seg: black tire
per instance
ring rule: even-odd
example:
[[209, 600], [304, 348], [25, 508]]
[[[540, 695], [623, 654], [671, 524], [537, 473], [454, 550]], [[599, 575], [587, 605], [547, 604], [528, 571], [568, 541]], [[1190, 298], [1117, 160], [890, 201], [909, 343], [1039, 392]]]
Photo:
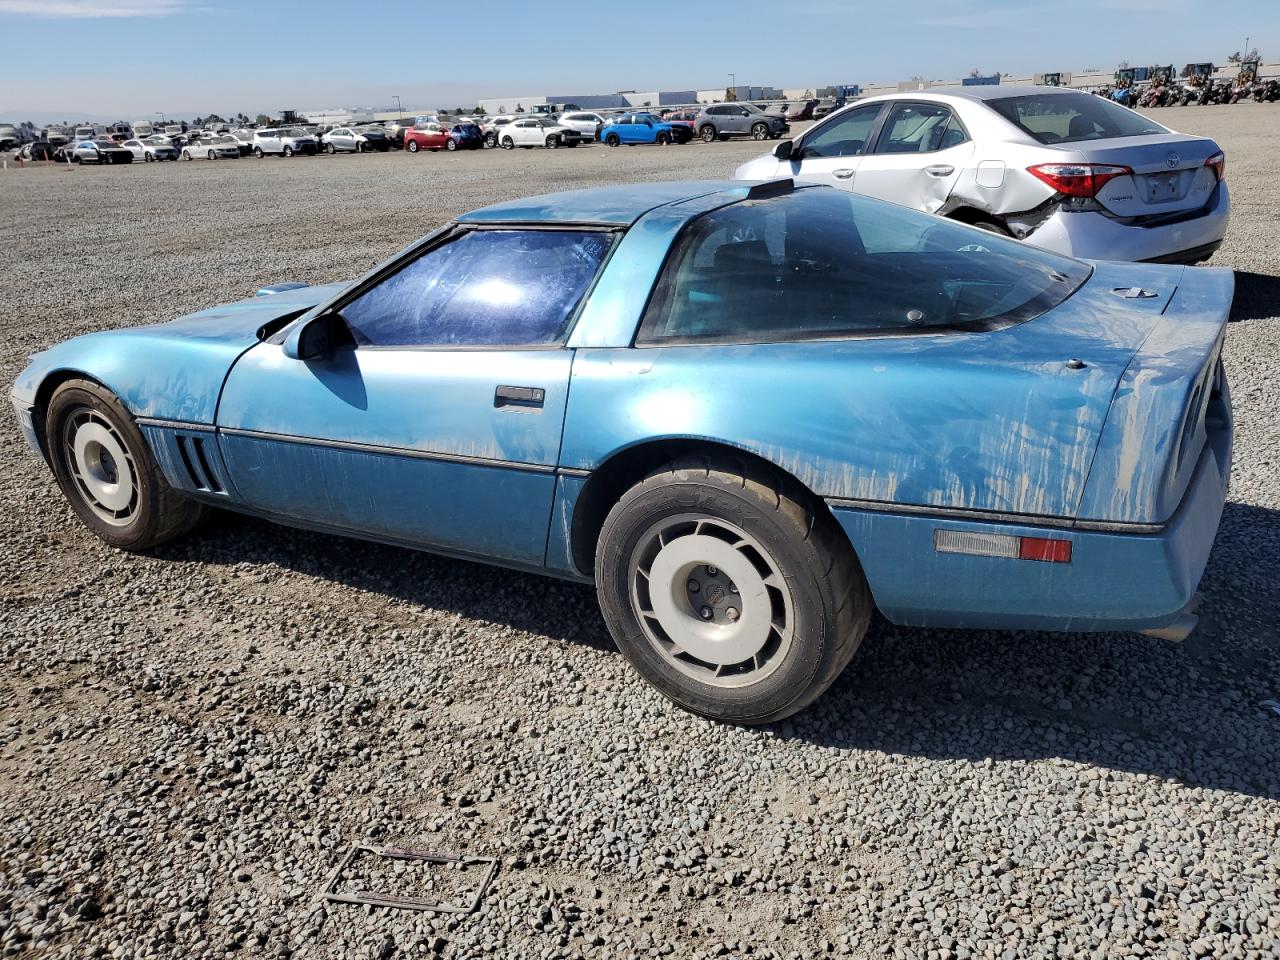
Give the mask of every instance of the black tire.
[[545, 141], [545, 146], [549, 149], [557, 149], [560, 145], [560, 139], [558, 135], [549, 135]]
[[768, 125], [764, 123], [755, 123], [751, 129], [751, 134], [754, 140], [761, 141], [768, 139], [770, 131]]
[[457, 143], [452, 137], [446, 141], [446, 150], [450, 152], [456, 151], [457, 147]]
[[409, 142], [406, 148], [410, 153], [414, 153], [418, 152], [420, 148], [419, 144], [416, 140]]
[[497, 134], [491, 133], [485, 135], [484, 144], [485, 148], [492, 148], [498, 146]]
[[[808, 706], [830, 686], [854, 655], [866, 631], [874, 603], [856, 557], [830, 515], [789, 477], [754, 464], [729, 458], [688, 457], [659, 468], [624, 494], [605, 520], [598, 543], [594, 574], [602, 613], [619, 649], [646, 680], [680, 707], [710, 718], [740, 724], [760, 724], [780, 720]], [[742, 686], [723, 686], [701, 681], [678, 668], [646, 633], [631, 599], [632, 563], [657, 525], [671, 521], [682, 524], [691, 515], [734, 525], [759, 543], [787, 586], [793, 632], [789, 644], [762, 678]]]
[[336, 153], [336, 147], [331, 143], [326, 146], [326, 152], [331, 156]]
[[187, 161], [192, 161], [192, 157], [190, 153], [189, 149], [184, 149], [182, 154], [182, 158]]
[[[50, 401], [45, 420], [46, 448], [58, 483], [77, 515], [91, 532], [112, 546], [129, 551], [144, 550], [173, 539], [189, 531], [201, 520], [206, 509], [203, 505], [178, 493], [168, 484], [129, 412], [111, 392], [91, 381], [75, 379], [58, 386]], [[99, 515], [76, 476], [65, 435], [73, 420], [87, 417], [106, 422], [122, 443], [132, 463], [135, 494], [124, 523], [111, 523]]]
[[969, 224], [978, 229], [1004, 237], [1012, 237], [1013, 235], [1005, 225], [997, 221], [984, 219], [978, 219]]
[[263, 159], [264, 154], [260, 147], [255, 147], [253, 150], [253, 154], [256, 159]]
[[705, 143], [710, 143], [716, 141], [716, 129], [711, 124], [707, 124], [700, 128], [699, 134]]
[[282, 153], [283, 158], [291, 158], [294, 153], [293, 149], [289, 146], [284, 146]]
[[659, 132], [655, 139], [657, 144], [661, 146], [667, 146], [671, 144], [672, 140], [670, 135], [665, 132]]
[[608, 147], [616, 147], [621, 144], [620, 137], [615, 133], [611, 133], [606, 135], [604, 142]]
[[207, 150], [207, 160], [216, 160], [216, 154], [214, 150]]
[[501, 142], [502, 149], [509, 150], [514, 149], [515, 144], [511, 137], [504, 137]]

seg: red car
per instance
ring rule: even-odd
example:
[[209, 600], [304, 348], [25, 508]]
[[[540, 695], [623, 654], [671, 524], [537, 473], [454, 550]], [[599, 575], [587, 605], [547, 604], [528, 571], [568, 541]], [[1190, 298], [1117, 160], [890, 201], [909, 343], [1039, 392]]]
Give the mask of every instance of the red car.
[[431, 122], [418, 125], [406, 130], [404, 134], [404, 148], [410, 152], [416, 152], [421, 149], [436, 151], [447, 148], [451, 138], [447, 126], [437, 123]]
[[695, 123], [697, 115], [697, 111], [673, 111], [662, 117], [665, 123], [680, 124], [687, 126], [691, 131], [695, 131]]

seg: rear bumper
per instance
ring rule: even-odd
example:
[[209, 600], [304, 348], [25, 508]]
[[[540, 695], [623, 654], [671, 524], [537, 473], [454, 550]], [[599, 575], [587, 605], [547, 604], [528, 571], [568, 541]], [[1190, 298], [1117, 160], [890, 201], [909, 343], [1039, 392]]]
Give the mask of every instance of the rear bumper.
[[1202, 215], [1178, 222], [1153, 226], [1127, 225], [1096, 212], [1055, 212], [1039, 227], [1025, 238], [1024, 242], [1063, 254], [1086, 259], [1188, 263], [1207, 258], [1223, 242], [1229, 220], [1230, 202], [1228, 186], [1223, 182]]
[[[1229, 418], [1206, 442], [1191, 483], [1176, 513], [1154, 533], [1125, 533], [1121, 525], [1108, 529], [1026, 525], [958, 519], [953, 516], [895, 513], [833, 505], [833, 514], [848, 535], [860, 559], [878, 606], [888, 619], [901, 625], [1089, 632], [1152, 630], [1177, 624], [1193, 600], [1215, 538], [1226, 497], [1231, 459], [1231, 427]], [[1065, 539], [1073, 544], [1070, 563], [1053, 563], [937, 552], [934, 547], [935, 529]]]

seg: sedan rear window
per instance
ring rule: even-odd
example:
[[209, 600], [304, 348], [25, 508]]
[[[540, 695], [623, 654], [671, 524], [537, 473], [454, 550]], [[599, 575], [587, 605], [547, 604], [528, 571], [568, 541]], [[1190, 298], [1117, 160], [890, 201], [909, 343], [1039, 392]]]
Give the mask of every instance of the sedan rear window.
[[713, 342], [748, 343], [988, 331], [1032, 318], [1065, 300], [1090, 276], [1087, 264], [943, 219], [827, 187], [811, 187], [767, 199], [743, 201], [701, 216], [685, 229], [659, 279], [636, 340], [638, 344]]
[[1042, 143], [1050, 144], [1170, 133], [1167, 128], [1111, 101], [1091, 94], [1079, 93], [1054, 94], [1011, 97], [988, 100], [988, 105], [1000, 115]]

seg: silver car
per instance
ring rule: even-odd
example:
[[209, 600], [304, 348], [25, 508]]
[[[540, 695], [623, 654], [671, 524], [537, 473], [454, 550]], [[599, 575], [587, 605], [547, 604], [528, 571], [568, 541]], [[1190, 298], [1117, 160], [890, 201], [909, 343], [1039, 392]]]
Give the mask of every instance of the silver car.
[[182, 160], [205, 159], [211, 160], [220, 159], [238, 159], [241, 155], [239, 142], [229, 135], [216, 135], [212, 136], [203, 136], [197, 140], [193, 140], [182, 148], [181, 154]]
[[962, 221], [1060, 253], [1094, 259], [1191, 263], [1206, 259], [1222, 244], [1230, 214], [1224, 153], [1214, 140], [1181, 134], [1104, 98], [1063, 88], [976, 86], [892, 94], [864, 99], [829, 115], [798, 139], [777, 144], [771, 152], [736, 169], [736, 179], [757, 180], [787, 177], [832, 185]]
[[167, 138], [152, 136], [145, 139], [130, 139], [125, 141], [120, 145], [132, 153], [135, 161], [151, 162], [177, 159], [177, 152]]

